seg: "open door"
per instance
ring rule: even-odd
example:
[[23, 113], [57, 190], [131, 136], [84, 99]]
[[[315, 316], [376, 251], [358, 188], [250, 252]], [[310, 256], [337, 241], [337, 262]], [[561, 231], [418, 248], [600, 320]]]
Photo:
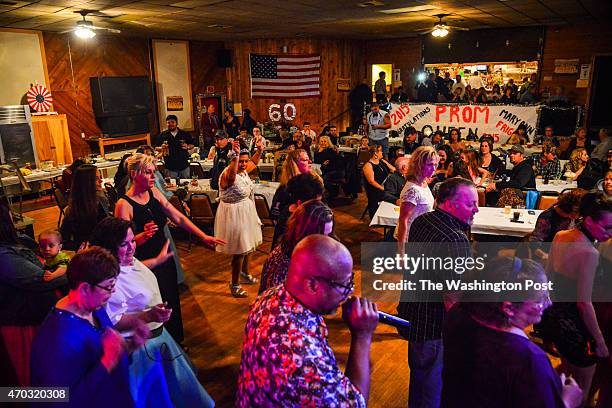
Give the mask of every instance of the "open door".
[[612, 128], [612, 115], [610, 115], [611, 108], [610, 97], [612, 94], [612, 77], [609, 72], [612, 72], [612, 55], [604, 55], [602, 56], [595, 56], [593, 63], [592, 79], [590, 87], [590, 98], [588, 116], [588, 121], [589, 133], [596, 132], [601, 128]]

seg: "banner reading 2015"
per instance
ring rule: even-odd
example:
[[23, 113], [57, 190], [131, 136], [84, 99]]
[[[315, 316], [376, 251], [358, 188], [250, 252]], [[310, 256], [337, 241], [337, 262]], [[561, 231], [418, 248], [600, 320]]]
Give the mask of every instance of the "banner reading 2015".
[[401, 105], [393, 104], [390, 111], [391, 129], [396, 131], [402, 136], [405, 129], [411, 126], [421, 132], [441, 130], [446, 133], [452, 128], [459, 129], [463, 138], [470, 136], [477, 139], [484, 134], [492, 135], [496, 142], [504, 142], [509, 138], [519, 125], [524, 124], [527, 128], [527, 133], [532, 141], [536, 134], [539, 111], [539, 106], [493, 105], [461, 105], [445, 104], [410, 103]]

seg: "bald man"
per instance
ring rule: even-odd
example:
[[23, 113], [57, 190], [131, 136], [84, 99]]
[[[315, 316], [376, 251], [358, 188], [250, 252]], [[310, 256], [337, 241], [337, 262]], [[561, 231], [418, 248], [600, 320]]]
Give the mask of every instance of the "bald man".
[[383, 200], [396, 205], [400, 205], [400, 198], [401, 192], [407, 180], [410, 159], [403, 156], [400, 157], [395, 160], [395, 167], [398, 171], [390, 174], [384, 182], [384, 193]]
[[[354, 297], [345, 302], [354, 289], [351, 255], [345, 246], [329, 237], [321, 235], [312, 235], [303, 239], [294, 250], [285, 284], [267, 290], [260, 296], [251, 309], [246, 323], [236, 402], [237, 407], [267, 407], [338, 406], [365, 407], [368, 401], [370, 384], [370, 352], [371, 338], [378, 321], [377, 307], [367, 300]], [[351, 345], [345, 374], [340, 370], [327, 340], [327, 328], [322, 315], [335, 313], [339, 305], [343, 302], [343, 317], [351, 331]]]

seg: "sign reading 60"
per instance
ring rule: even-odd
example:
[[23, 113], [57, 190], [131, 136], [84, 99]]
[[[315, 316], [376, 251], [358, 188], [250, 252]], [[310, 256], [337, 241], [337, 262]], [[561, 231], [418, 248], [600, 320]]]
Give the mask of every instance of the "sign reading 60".
[[268, 109], [269, 117], [273, 122], [277, 122], [284, 118], [287, 121], [293, 121], [296, 117], [296, 106], [292, 103], [287, 103], [282, 106], [279, 104], [271, 104]]

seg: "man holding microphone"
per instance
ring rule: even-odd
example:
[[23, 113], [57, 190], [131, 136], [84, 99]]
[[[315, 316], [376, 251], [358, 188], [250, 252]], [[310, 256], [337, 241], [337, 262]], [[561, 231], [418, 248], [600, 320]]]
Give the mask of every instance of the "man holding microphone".
[[[279, 406], [290, 407], [313, 406], [346, 406], [365, 407], [369, 398], [370, 384], [370, 349], [372, 336], [379, 319], [376, 305], [366, 299], [355, 297], [349, 298], [354, 289], [353, 263], [351, 255], [345, 246], [329, 237], [321, 235], [312, 235], [303, 239], [294, 250], [285, 284], [267, 290], [260, 296], [251, 309], [246, 323], [236, 402], [236, 407], [258, 407]], [[333, 314], [342, 303], [343, 317], [351, 331], [351, 344], [345, 373], [338, 367], [327, 338], [327, 328], [322, 315]]]

